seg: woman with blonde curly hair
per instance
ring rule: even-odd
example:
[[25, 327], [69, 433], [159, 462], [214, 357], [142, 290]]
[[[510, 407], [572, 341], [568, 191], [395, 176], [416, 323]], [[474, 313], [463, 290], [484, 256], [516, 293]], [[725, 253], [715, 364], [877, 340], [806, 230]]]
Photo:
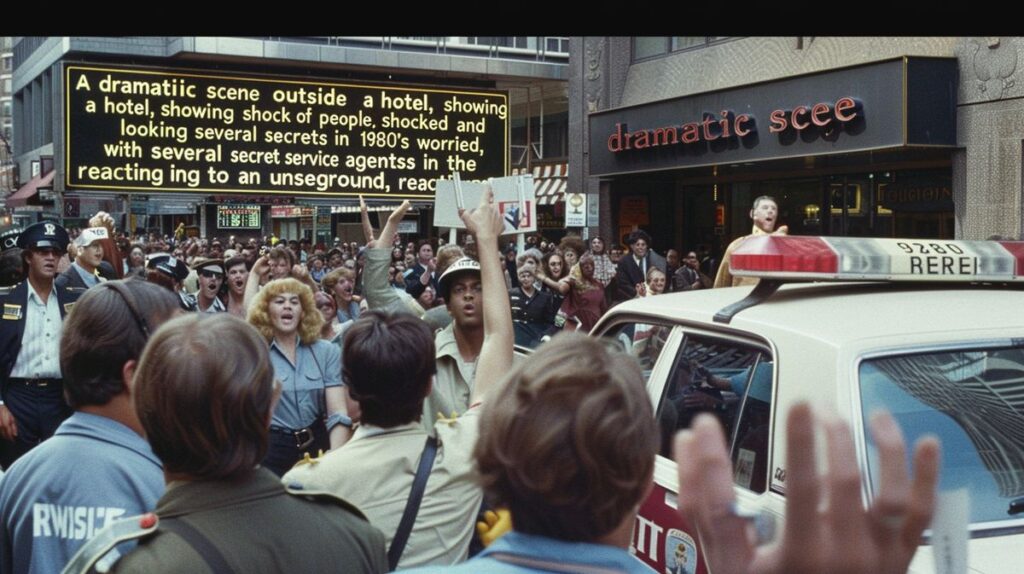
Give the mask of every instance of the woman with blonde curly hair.
[[276, 377], [282, 385], [281, 397], [275, 407], [271, 421], [270, 445], [263, 465], [280, 476], [307, 454], [316, 456], [319, 450], [338, 447], [350, 438], [352, 422], [348, 415], [340, 377], [340, 348], [319, 338], [324, 319], [317, 309], [312, 289], [293, 278], [272, 280], [258, 293], [249, 310], [248, 319], [270, 345], [270, 355]]

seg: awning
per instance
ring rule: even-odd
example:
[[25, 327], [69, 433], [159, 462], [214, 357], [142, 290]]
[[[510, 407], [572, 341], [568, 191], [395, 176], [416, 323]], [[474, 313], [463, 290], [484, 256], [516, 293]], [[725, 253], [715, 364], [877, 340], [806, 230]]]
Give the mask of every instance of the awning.
[[40, 187], [48, 187], [51, 185], [55, 175], [55, 170], [52, 170], [46, 174], [34, 177], [6, 199], [6, 203], [7, 207], [20, 207], [27, 206], [30, 199], [37, 195]]
[[567, 185], [567, 163], [532, 166], [532, 172], [535, 195], [538, 205], [553, 205], [563, 201]]

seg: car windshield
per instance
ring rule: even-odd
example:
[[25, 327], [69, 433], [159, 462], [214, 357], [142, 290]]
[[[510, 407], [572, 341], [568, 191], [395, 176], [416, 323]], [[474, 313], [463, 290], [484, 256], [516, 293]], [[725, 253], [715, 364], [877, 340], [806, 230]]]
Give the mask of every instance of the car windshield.
[[[970, 517], [972, 524], [1024, 519], [1020, 509], [1024, 495], [1024, 347], [1015, 341], [1006, 345], [966, 350], [906, 355], [864, 360], [859, 371], [862, 410], [865, 426], [871, 413], [884, 408], [893, 413], [910, 444], [923, 435], [931, 434], [938, 436], [942, 444], [941, 490], [965, 489], [971, 494]], [[876, 448], [868, 435], [868, 461], [873, 485], [877, 483], [878, 462]]]

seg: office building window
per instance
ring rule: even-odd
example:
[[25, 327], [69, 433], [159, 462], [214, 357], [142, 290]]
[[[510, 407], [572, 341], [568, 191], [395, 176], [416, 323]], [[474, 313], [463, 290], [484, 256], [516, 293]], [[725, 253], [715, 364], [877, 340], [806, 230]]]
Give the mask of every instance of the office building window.
[[640, 60], [668, 53], [669, 49], [669, 37], [634, 37], [633, 60]]

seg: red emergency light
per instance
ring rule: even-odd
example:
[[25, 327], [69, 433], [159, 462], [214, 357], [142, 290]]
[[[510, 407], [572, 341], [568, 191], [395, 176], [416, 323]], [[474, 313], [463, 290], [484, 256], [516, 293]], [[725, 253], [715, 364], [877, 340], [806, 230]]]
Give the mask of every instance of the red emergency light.
[[759, 235], [749, 237], [730, 256], [730, 270], [733, 275], [763, 278], [817, 281], [823, 280], [870, 281], [1024, 281], [1024, 242], [968, 241]]

